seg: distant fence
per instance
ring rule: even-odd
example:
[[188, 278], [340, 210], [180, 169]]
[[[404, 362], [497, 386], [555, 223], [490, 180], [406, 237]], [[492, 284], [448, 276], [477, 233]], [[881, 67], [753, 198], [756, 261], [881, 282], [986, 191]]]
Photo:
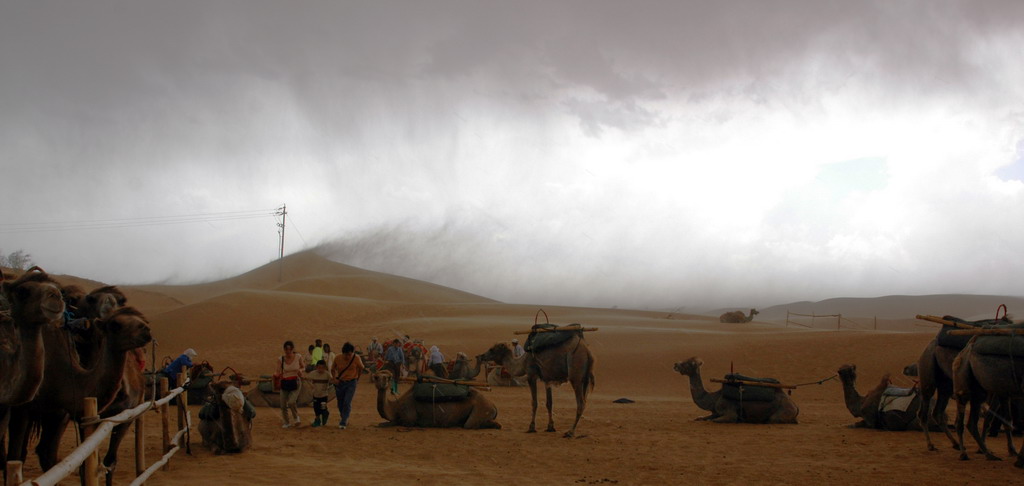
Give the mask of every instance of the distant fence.
[[[810, 328], [816, 328], [815, 321], [822, 318], [826, 322], [830, 322], [834, 320], [836, 330], [847, 329], [872, 330], [877, 330], [877, 317], [872, 317], [870, 325], [859, 323], [853, 319], [845, 318], [840, 314], [829, 314], [825, 315], [813, 314], [804, 314], [792, 312], [787, 310], [786, 323], [787, 328], [791, 323], [795, 326]], [[810, 325], [795, 321], [790, 318], [793, 316], [812, 318]]]
[[[116, 425], [134, 422], [136, 477], [130, 484], [134, 486], [141, 485], [158, 469], [167, 468], [169, 459], [184, 446], [188, 451], [190, 447], [188, 431], [192, 428], [191, 415], [187, 408], [187, 389], [190, 382], [184, 378], [189, 374], [184, 370], [178, 374], [178, 388], [168, 391], [168, 378], [160, 378], [159, 385], [159, 400], [148, 401], [134, 408], [105, 419], [99, 419], [96, 398], [92, 397], [85, 398], [84, 416], [80, 424], [85, 440], [59, 463], [37, 478], [23, 482], [22, 461], [7, 461], [6, 484], [26, 486], [54, 486], [84, 465], [81, 481], [87, 486], [97, 486], [105, 472], [100, 472], [98, 454], [98, 449], [110, 435]], [[144, 413], [151, 410], [159, 411], [162, 422], [162, 437], [164, 456], [147, 468], [145, 454]], [[182, 397], [177, 401], [178, 429], [172, 439], [170, 435], [169, 402], [178, 396]]]

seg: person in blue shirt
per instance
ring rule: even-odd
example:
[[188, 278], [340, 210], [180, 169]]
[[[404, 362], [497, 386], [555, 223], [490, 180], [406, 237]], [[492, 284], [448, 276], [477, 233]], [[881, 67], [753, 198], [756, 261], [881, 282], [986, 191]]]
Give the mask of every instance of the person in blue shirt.
[[398, 339], [395, 339], [385, 352], [385, 369], [389, 369], [393, 373], [392, 388], [392, 393], [397, 395], [398, 386], [398, 382], [401, 377], [401, 369], [406, 363], [404, 354], [401, 343]]
[[197, 356], [196, 350], [189, 348], [167, 366], [163, 369], [164, 374], [168, 376], [169, 382], [172, 387], [176, 386], [177, 375], [183, 366], [188, 367], [193, 367], [193, 361]]

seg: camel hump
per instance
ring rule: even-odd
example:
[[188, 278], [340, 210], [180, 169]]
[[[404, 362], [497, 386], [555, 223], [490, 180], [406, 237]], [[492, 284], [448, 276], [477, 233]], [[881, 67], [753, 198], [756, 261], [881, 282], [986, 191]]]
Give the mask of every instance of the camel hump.
[[531, 329], [531, 333], [528, 337], [524, 346], [525, 351], [535, 352], [554, 347], [562, 344], [577, 335], [582, 335], [582, 324], [576, 323], [565, 325], [558, 325], [545, 323], [534, 325]]

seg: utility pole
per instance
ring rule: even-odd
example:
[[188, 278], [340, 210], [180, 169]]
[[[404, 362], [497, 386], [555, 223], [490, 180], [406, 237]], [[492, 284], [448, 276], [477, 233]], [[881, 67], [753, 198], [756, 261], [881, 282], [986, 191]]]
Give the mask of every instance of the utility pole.
[[282, 279], [283, 273], [283, 260], [285, 236], [286, 220], [287, 213], [286, 204], [282, 204], [281, 208], [277, 208], [274, 214], [276, 216], [281, 216], [281, 221], [277, 225], [279, 229], [279, 283]]

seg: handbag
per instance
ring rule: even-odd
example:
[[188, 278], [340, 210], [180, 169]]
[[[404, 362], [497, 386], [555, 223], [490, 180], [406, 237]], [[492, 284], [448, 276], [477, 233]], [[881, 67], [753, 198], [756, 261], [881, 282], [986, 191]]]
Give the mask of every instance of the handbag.
[[292, 378], [286, 378], [281, 380], [281, 391], [294, 391], [298, 389], [299, 381], [300, 380], [296, 377]]

